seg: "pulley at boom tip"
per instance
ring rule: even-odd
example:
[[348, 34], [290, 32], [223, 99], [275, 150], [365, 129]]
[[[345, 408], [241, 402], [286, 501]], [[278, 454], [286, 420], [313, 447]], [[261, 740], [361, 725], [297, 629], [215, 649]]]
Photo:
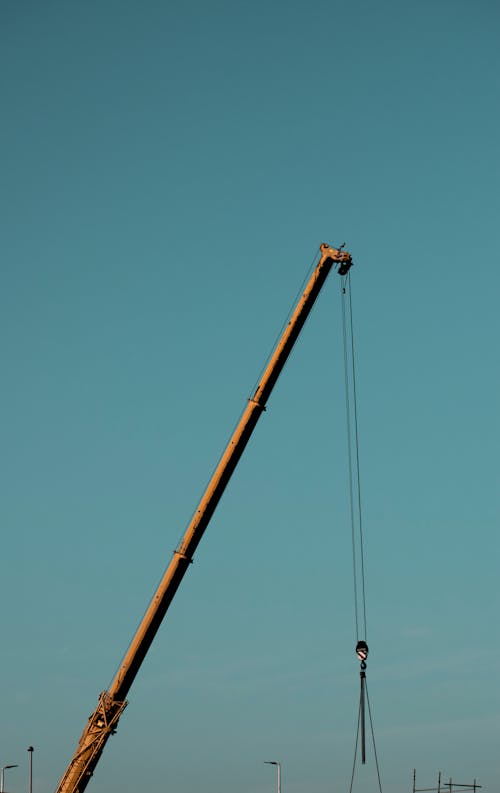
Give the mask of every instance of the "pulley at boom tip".
[[330, 258], [335, 262], [339, 264], [338, 273], [341, 276], [346, 276], [353, 263], [351, 255], [346, 251], [342, 250], [345, 244], [344, 242], [339, 248], [334, 248], [323, 242], [320, 246], [320, 250], [323, 258]]

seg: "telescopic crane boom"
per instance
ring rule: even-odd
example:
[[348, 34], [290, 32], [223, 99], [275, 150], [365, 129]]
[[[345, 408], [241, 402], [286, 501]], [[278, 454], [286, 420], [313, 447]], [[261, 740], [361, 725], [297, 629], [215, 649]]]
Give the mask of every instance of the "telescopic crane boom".
[[322, 244], [320, 248], [321, 256], [264, 371], [262, 378], [248, 404], [222, 456], [190, 523], [156, 591], [118, 671], [108, 690], [101, 693], [94, 713], [90, 716], [74, 754], [58, 786], [56, 793], [83, 793], [92, 775], [110, 735], [115, 733], [118, 721], [127, 704], [126, 697], [171, 602], [193, 557], [195, 551], [253, 431], [298, 336], [333, 265], [338, 265], [338, 273], [345, 276], [352, 263], [351, 255], [345, 251]]

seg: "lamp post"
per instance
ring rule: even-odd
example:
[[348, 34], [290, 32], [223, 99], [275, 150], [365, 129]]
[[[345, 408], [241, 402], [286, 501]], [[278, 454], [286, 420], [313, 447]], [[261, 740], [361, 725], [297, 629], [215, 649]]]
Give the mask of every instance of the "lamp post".
[[29, 784], [28, 793], [32, 793], [33, 768], [33, 755], [34, 747], [30, 745], [27, 749], [27, 750], [29, 754]]
[[277, 767], [277, 793], [281, 793], [281, 763], [278, 761], [264, 761], [265, 764], [269, 764], [273, 765]]
[[6, 765], [1, 768], [0, 777], [0, 793], [3, 793], [4, 789], [4, 778], [5, 770], [18, 767], [18, 765], [16, 764], [8, 764], [10, 765]]

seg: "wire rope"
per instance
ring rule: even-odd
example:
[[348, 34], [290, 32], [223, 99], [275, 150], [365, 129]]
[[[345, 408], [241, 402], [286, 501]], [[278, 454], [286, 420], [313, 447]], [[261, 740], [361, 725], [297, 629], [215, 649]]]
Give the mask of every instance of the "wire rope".
[[[365, 686], [366, 700], [368, 707], [371, 734], [378, 782], [379, 793], [382, 793], [382, 787], [378, 757], [376, 746], [374, 729], [367, 683], [365, 678]], [[360, 699], [358, 714], [357, 727], [356, 734], [354, 755], [349, 792], [352, 793], [353, 788], [359, 740], [362, 705], [361, 697]]]
[[359, 736], [360, 724], [361, 708], [358, 708], [358, 715], [356, 736], [354, 756], [352, 769], [351, 780], [350, 784], [349, 793], [352, 793], [355, 771]]
[[[357, 388], [354, 341], [354, 330], [350, 273], [341, 284], [342, 327], [344, 356], [344, 372], [345, 390], [349, 493], [353, 571], [354, 603], [356, 640], [360, 640], [360, 622], [363, 629], [363, 640], [367, 639], [367, 621], [364, 546], [360, 473], [359, 439], [357, 399]], [[348, 300], [345, 299], [348, 291]]]
[[371, 710], [370, 702], [368, 692], [368, 686], [365, 680], [366, 700], [367, 700], [371, 731], [373, 747], [376, 767], [378, 782], [379, 789], [380, 793], [382, 793], [382, 789], [380, 773], [377, 751], [376, 749], [375, 736], [373, 725]]
[[352, 451], [350, 401], [348, 347], [345, 296], [345, 288], [341, 280], [342, 329], [343, 333], [344, 369], [346, 416], [348, 467], [349, 496], [350, 508], [353, 575], [355, 625], [356, 641], [359, 640], [358, 597], [357, 576], [356, 533], [355, 520]]
[[[346, 408], [346, 428], [348, 459], [348, 478], [352, 555], [354, 599], [354, 614], [357, 645], [356, 652], [361, 662], [360, 679], [361, 684], [355, 745], [349, 793], [352, 793], [361, 731], [361, 763], [365, 764], [365, 702], [368, 707], [368, 711], [379, 790], [382, 793], [382, 785], [366, 677], [366, 659], [368, 655], [367, 636], [367, 604], [365, 578], [364, 542], [360, 466], [359, 437], [359, 426], [357, 402], [357, 387], [352, 290], [350, 272], [346, 278], [342, 279], [340, 287], [341, 295], [343, 348], [344, 352], [343, 358]], [[364, 632], [360, 641], [360, 627]]]
[[358, 508], [360, 553], [361, 576], [364, 630], [364, 638], [367, 642], [366, 592], [365, 583], [364, 548], [362, 511], [361, 502], [361, 490], [359, 448], [358, 418], [357, 403], [357, 387], [355, 361], [353, 317], [352, 304], [352, 289], [350, 275], [348, 273], [349, 301], [349, 308], [350, 330], [351, 354], [352, 380], [353, 388], [353, 404], [354, 426], [356, 473]]

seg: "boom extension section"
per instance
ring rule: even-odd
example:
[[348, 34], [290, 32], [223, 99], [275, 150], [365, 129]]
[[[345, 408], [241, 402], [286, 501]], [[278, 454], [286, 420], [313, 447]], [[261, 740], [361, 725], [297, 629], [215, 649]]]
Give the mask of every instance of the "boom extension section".
[[127, 704], [125, 699], [170, 604], [193, 557], [195, 551], [253, 431], [298, 336], [333, 265], [338, 265], [339, 275], [345, 275], [352, 264], [351, 255], [345, 251], [322, 244], [320, 248], [321, 256], [267, 365], [259, 385], [250, 399], [185, 533], [156, 591], [109, 690], [101, 693], [97, 707], [89, 719], [74, 755], [57, 788], [56, 793], [83, 793], [94, 771], [109, 736], [115, 733], [118, 721]]

